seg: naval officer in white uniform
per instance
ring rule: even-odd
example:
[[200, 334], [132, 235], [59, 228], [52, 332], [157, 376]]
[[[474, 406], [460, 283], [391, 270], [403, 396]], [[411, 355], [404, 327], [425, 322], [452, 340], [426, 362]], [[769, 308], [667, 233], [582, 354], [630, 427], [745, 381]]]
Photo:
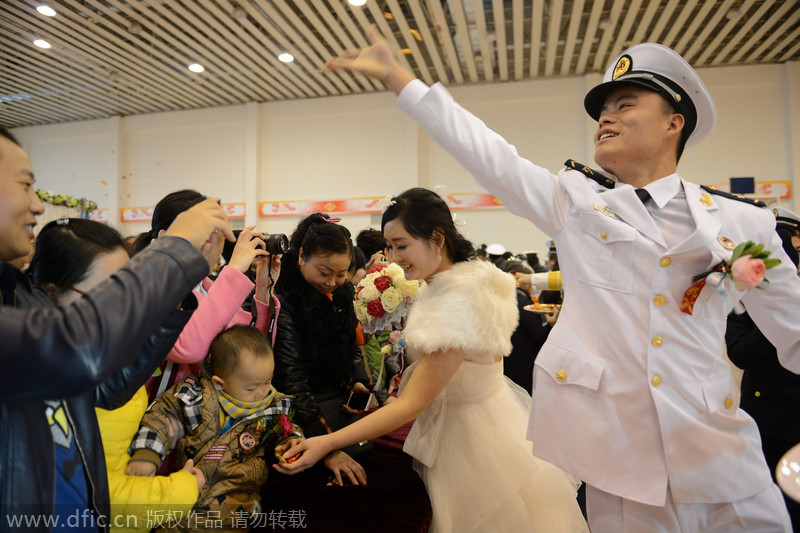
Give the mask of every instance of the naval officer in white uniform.
[[[533, 400], [528, 432], [535, 453], [587, 482], [588, 516], [593, 533], [791, 531], [785, 505], [764, 461], [754, 420], [739, 408], [738, 389], [722, 351], [727, 315], [741, 299], [755, 322], [778, 350], [786, 367], [800, 373], [800, 279], [783, 251], [772, 214], [750, 202], [698, 186], [676, 173], [682, 149], [699, 143], [713, 129], [716, 113], [711, 96], [695, 71], [676, 52], [657, 44], [640, 44], [624, 52], [610, 65], [602, 83], [588, 92], [583, 106], [599, 122], [595, 138], [597, 171], [571, 161], [556, 175], [519, 156], [514, 147], [459, 105], [440, 83], [430, 88], [403, 69], [384, 40], [370, 28], [371, 47], [328, 61], [328, 68], [356, 71], [379, 79], [399, 95], [398, 104], [512, 212], [530, 220], [556, 241], [566, 293], [561, 316], [535, 362]], [[707, 285], [698, 296], [691, 315], [680, 310], [693, 277], [729, 257], [734, 245], [749, 240], [762, 244], [784, 263], [767, 271], [769, 288], [722, 293]]]

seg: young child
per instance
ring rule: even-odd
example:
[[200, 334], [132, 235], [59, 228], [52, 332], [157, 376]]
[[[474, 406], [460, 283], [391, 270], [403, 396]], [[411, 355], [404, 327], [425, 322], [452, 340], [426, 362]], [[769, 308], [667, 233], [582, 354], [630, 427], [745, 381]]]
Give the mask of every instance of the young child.
[[168, 452], [175, 448], [179, 465], [191, 458], [205, 476], [206, 482], [191, 513], [172, 525], [176, 530], [189, 531], [227, 527], [240, 527], [248, 522], [248, 518], [260, 513], [259, 492], [268, 475], [268, 462], [274, 452], [280, 455], [294, 440], [303, 438], [300, 428], [290, 421], [294, 415], [290, 397], [276, 391], [271, 385], [275, 363], [271, 349], [265, 335], [256, 328], [246, 325], [237, 325], [222, 331], [212, 342], [208, 361], [201, 375], [187, 378], [176, 384], [148, 408], [138, 434], [131, 444], [132, 457], [128, 469], [129, 474], [143, 476], [153, 475]]

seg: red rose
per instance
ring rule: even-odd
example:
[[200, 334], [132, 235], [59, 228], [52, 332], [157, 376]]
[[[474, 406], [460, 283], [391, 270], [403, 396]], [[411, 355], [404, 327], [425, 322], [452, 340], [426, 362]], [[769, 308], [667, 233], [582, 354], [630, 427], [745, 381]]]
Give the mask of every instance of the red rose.
[[283, 430], [283, 439], [285, 439], [292, 434], [293, 427], [291, 421], [287, 416], [282, 414], [279, 418], [278, 423], [279, 427]]
[[373, 267], [369, 269], [369, 273], [373, 273], [378, 272], [384, 269], [385, 268], [387, 268], [387, 265], [383, 264], [379, 264], [379, 265]]
[[368, 303], [367, 308], [367, 313], [374, 317], [379, 318], [384, 317], [385, 311], [381, 303], [380, 299], [376, 299]]
[[376, 288], [382, 292], [389, 288], [392, 280], [390, 276], [382, 276], [375, 279], [374, 284]]

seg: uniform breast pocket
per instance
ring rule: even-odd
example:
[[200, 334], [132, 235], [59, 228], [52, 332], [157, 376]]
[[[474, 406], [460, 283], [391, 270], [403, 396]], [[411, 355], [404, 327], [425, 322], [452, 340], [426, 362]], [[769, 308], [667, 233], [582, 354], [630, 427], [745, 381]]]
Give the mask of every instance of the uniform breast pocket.
[[598, 214], [585, 214], [580, 216], [582, 255], [578, 267], [578, 279], [587, 284], [623, 293], [630, 293], [632, 289], [634, 264], [633, 260], [634, 242], [637, 233], [635, 229], [616, 219]]

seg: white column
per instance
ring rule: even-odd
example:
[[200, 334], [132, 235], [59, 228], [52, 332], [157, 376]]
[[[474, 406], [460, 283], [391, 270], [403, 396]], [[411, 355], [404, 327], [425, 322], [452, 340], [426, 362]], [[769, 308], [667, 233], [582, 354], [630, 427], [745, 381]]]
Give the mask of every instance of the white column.
[[246, 209], [245, 226], [257, 225], [258, 220], [259, 188], [258, 169], [259, 171], [260, 121], [260, 111], [259, 104], [251, 102], [246, 104], [245, 114], [244, 187]]
[[122, 171], [120, 161], [122, 160], [120, 151], [122, 150], [123, 143], [121, 142], [122, 128], [122, 117], [116, 116], [108, 119], [108, 150], [107, 171], [108, 214], [108, 224], [125, 234], [121, 226], [119, 200]]
[[787, 161], [787, 175], [792, 185], [792, 198], [787, 207], [796, 212], [800, 212], [800, 62], [786, 62], [785, 67], [785, 98], [786, 116], [785, 129]]

